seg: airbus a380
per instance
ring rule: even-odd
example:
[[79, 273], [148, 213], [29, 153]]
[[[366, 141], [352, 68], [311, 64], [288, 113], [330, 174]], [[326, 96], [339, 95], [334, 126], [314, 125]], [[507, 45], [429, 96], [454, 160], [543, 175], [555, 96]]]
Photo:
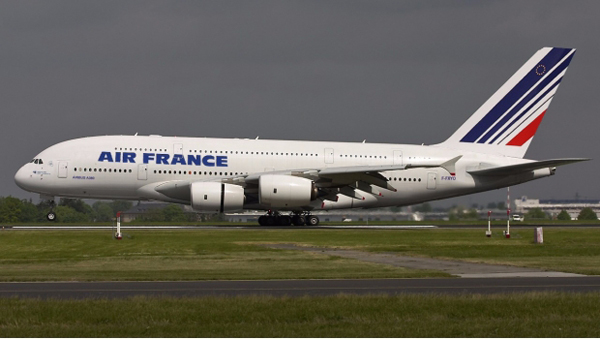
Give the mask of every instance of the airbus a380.
[[[320, 221], [311, 211], [356, 208], [367, 208], [408, 205], [506, 187], [553, 175], [557, 166], [585, 160], [572, 158], [536, 161], [523, 158], [575, 53], [575, 49], [546, 47], [538, 51], [472, 115], [458, 130], [442, 143], [427, 146], [419, 145], [241, 139], [195, 138], [151, 136], [95, 136], [65, 141], [47, 148], [18, 170], [15, 176], [16, 184], [25, 190], [39, 193], [43, 199], [54, 201], [54, 197], [110, 199], [153, 200], [191, 205], [195, 211], [208, 213], [231, 212], [247, 209], [268, 211], [259, 220], [260, 225], [316, 225]], [[56, 216], [51, 210], [47, 219], [54, 220]]]

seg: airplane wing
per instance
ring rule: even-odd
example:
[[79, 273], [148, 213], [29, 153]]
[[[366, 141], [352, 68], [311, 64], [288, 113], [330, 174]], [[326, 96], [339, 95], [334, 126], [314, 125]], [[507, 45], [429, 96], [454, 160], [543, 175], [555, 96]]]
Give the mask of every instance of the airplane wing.
[[466, 171], [472, 175], [483, 176], [501, 176], [512, 175], [520, 173], [529, 172], [538, 169], [560, 166], [578, 162], [591, 160], [592, 159], [580, 158], [567, 158], [563, 159], [555, 159], [539, 161], [513, 165], [493, 167], [489, 168]]
[[[363, 166], [332, 167], [320, 169], [305, 169], [286, 171], [265, 172], [252, 174], [242, 179], [245, 184], [258, 184], [259, 177], [266, 174], [277, 174], [297, 176], [311, 179], [315, 181], [318, 187], [324, 188], [333, 187], [341, 187], [349, 185], [354, 185], [360, 181], [394, 191], [396, 190], [388, 184], [387, 179], [380, 172], [406, 170], [412, 168], [430, 168], [439, 167], [443, 168], [453, 176], [455, 172], [455, 163], [463, 156], [461, 155], [447, 160], [431, 161], [417, 161], [401, 165]], [[236, 178], [225, 179], [230, 180], [235, 183]]]
[[453, 175], [455, 171], [455, 164], [463, 156], [458, 156], [451, 159], [442, 161], [414, 162], [403, 165], [361, 166], [339, 167], [291, 170], [255, 173], [247, 175], [201, 180], [172, 180], [154, 183], [141, 187], [138, 191], [141, 195], [149, 199], [164, 201], [181, 202], [190, 202], [190, 187], [193, 182], [202, 181], [215, 181], [242, 186], [251, 194], [258, 184], [259, 178], [263, 175], [271, 174], [303, 177], [315, 181], [317, 187], [325, 189], [330, 188], [339, 188], [347, 186], [351, 186], [368, 190], [368, 184], [380, 187], [388, 190], [395, 191], [388, 181], [380, 172], [402, 170], [413, 168], [425, 168], [440, 167], [445, 169]]
[[364, 166], [342, 167], [326, 168], [318, 171], [319, 176], [324, 176], [342, 174], [378, 173], [379, 172], [400, 170], [404, 170], [412, 168], [425, 168], [440, 167], [446, 169], [452, 176], [455, 172], [455, 163], [463, 156], [457, 156], [457, 157], [444, 161], [428, 163], [409, 163], [405, 165], [395, 165], [373, 166]]

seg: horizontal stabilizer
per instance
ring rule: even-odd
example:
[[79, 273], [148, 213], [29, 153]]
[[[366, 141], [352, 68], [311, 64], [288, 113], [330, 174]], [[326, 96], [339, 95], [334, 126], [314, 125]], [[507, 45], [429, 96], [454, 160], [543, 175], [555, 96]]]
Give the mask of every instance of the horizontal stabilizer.
[[560, 166], [578, 162], [591, 160], [592, 159], [580, 158], [569, 158], [565, 159], [554, 159], [541, 161], [537, 161], [520, 164], [487, 168], [467, 171], [472, 175], [485, 176], [496, 176], [513, 175], [532, 171], [538, 169]]

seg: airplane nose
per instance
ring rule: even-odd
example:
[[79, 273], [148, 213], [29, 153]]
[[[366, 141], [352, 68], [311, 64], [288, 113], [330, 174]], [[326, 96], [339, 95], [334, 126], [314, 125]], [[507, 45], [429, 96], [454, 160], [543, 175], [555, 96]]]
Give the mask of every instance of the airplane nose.
[[14, 179], [16, 184], [21, 188], [25, 190], [28, 190], [28, 182], [30, 178], [30, 176], [27, 172], [25, 168], [25, 166], [24, 166], [19, 169], [15, 175]]

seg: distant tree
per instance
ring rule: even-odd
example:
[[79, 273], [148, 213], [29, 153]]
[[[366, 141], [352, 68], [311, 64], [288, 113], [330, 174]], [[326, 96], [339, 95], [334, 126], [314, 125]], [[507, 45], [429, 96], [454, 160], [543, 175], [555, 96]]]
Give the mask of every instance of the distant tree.
[[120, 211], [123, 212], [128, 210], [132, 208], [133, 204], [131, 201], [121, 200], [117, 200], [110, 202], [109, 205], [112, 209], [114, 214], [116, 215], [116, 213]]
[[490, 210], [493, 210], [498, 208], [496, 203], [495, 202], [491, 202], [487, 204], [487, 208]]
[[526, 219], [545, 219], [547, 218], [547, 214], [540, 208], [531, 208], [526, 214]]
[[587, 207], [582, 209], [578, 217], [578, 220], [598, 220], [598, 218], [596, 214], [591, 208]]
[[114, 214], [112, 208], [108, 202], [100, 201], [96, 201], [92, 206], [92, 207], [94, 211], [94, 220], [96, 221], [103, 222], [112, 221], [116, 216], [115, 212]]
[[85, 223], [91, 221], [90, 215], [76, 211], [75, 209], [69, 206], [60, 205], [55, 208], [55, 210], [57, 217], [57, 222], [74, 223]]
[[59, 206], [67, 206], [72, 208], [79, 213], [92, 214], [90, 206], [82, 200], [80, 199], [61, 198], [60, 201]]
[[147, 210], [141, 214], [136, 215], [136, 221], [157, 222], [164, 222], [165, 220], [164, 212], [164, 208], [154, 208]]
[[557, 219], [560, 220], [571, 220], [571, 216], [570, 215], [566, 210], [562, 210], [557, 216]]
[[187, 219], [185, 214], [181, 206], [179, 205], [171, 204], [163, 209], [164, 221], [171, 222], [175, 222], [188, 221], [185, 219]]
[[40, 213], [38, 212], [38, 208], [30, 201], [32, 200], [26, 201], [28, 200], [22, 200], [20, 219], [21, 222], [32, 222], [39, 221], [40, 219]]
[[497, 209], [501, 210], [505, 210], [506, 209], [506, 205], [505, 202], [501, 201], [502, 202], [498, 202], [497, 205]]
[[0, 198], [0, 222], [5, 223], [10, 223], [19, 222], [20, 220], [22, 209], [22, 201], [16, 198], [10, 196], [8, 197], [4, 197]]

